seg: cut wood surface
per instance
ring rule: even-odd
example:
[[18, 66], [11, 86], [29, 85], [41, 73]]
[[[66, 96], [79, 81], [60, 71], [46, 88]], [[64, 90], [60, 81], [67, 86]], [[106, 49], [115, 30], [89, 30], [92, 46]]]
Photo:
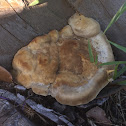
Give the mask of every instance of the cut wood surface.
[[[51, 30], [55, 29], [59, 30], [68, 23], [67, 22], [67, 21], [69, 17], [75, 13], [75, 11], [79, 11], [80, 12], [86, 16], [91, 17], [95, 19], [100, 23], [102, 30], [104, 30], [113, 16], [124, 2], [126, 0], [119, 0], [121, 1], [115, 0], [114, 2], [111, 0], [78, 0], [59, 0], [61, 1], [53, 0], [45, 0], [44, 3], [33, 7], [29, 7], [25, 4], [24, 0], [1, 0], [0, 3], [0, 65], [4, 67], [9, 70], [11, 69], [11, 64], [14, 54], [22, 47], [28, 44], [34, 37], [48, 33]], [[126, 14], [123, 14], [118, 22], [112, 26], [106, 34], [109, 39], [117, 43], [126, 47], [126, 35], [125, 37], [126, 31], [126, 22], [125, 24], [126, 18]], [[125, 54], [121, 51], [115, 48], [114, 49], [114, 53], [118, 60], [126, 60], [126, 58]], [[33, 1], [31, 0], [26, 0], [29, 1]]]

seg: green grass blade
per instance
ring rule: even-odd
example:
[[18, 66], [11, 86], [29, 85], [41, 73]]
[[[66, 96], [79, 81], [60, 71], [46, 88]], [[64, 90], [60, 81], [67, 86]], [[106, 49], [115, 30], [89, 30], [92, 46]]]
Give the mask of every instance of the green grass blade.
[[39, 0], [34, 0], [33, 2], [28, 5], [30, 6], [34, 6], [38, 4], [39, 4]]
[[117, 74], [115, 79], [122, 75], [126, 70], [126, 66], [122, 68]]
[[115, 80], [117, 77], [117, 73], [119, 64], [117, 64], [115, 68], [114, 73], [113, 79]]
[[118, 82], [119, 85], [126, 85], [126, 80]]
[[112, 45], [126, 53], [126, 47], [121, 46], [113, 42], [108, 40]]
[[110, 65], [115, 65], [122, 64], [126, 64], [126, 61], [114, 61], [112, 62], [108, 62], [100, 64], [99, 66]]
[[43, 3], [44, 0], [35, 0], [30, 4], [28, 5], [30, 6], [34, 6], [38, 4]]
[[92, 50], [91, 45], [89, 40], [88, 43], [88, 48], [90, 60], [90, 62], [94, 63], [94, 59]]
[[95, 61], [95, 65], [97, 65], [98, 61], [98, 56], [96, 55]]
[[111, 27], [112, 24], [116, 22], [119, 18], [126, 10], [126, 1], [120, 8], [111, 20], [104, 32], [104, 34], [105, 34], [107, 30]]

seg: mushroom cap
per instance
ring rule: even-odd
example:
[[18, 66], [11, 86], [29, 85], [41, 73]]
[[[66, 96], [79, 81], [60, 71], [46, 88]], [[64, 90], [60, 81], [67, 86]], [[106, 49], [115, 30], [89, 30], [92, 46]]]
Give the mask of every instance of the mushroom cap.
[[76, 35], [82, 37], [89, 38], [97, 35], [101, 30], [100, 31], [100, 26], [98, 22], [91, 18], [88, 18], [78, 13], [76, 13], [68, 20], [68, 24], [72, 27], [72, 29], [75, 34]]
[[77, 13], [69, 19], [69, 25], [65, 26], [59, 33], [56, 29], [43, 36], [40, 36], [34, 39], [26, 46], [22, 48], [18, 51], [14, 57], [13, 64], [14, 74], [16, 81], [27, 88], [32, 88], [33, 92], [37, 94], [46, 96], [50, 95], [56, 99], [60, 103], [72, 106], [78, 105], [85, 104], [89, 102], [95, 98], [98, 94], [109, 82], [109, 80], [112, 76], [108, 75], [107, 70], [113, 69], [112, 66], [104, 66], [99, 68], [95, 63], [91, 63], [90, 61], [88, 49], [88, 40], [90, 40], [94, 57], [98, 56], [98, 64], [106, 62], [114, 61], [114, 58], [110, 44], [107, 41], [106, 37], [102, 32], [98, 23], [94, 20], [90, 18], [85, 17]]
[[[93, 78], [86, 83], [87, 82], [83, 82], [83, 85], [81, 84], [82, 85], [75, 83], [77, 86], [73, 86], [72, 84], [70, 85], [66, 84], [70, 81], [68, 80], [64, 80], [64, 78], [62, 78], [62, 84], [58, 85], [58, 79], [56, 80], [56, 84], [53, 85], [52, 90], [52, 96], [56, 98], [56, 100], [62, 104], [66, 104], [72, 106], [78, 105], [85, 104], [89, 102], [95, 98], [96, 98], [96, 97], [101, 90], [102, 89], [108, 84], [108, 76], [106, 70], [102, 68], [103, 69], [99, 69]], [[60, 84], [60, 81], [59, 82]]]
[[[55, 42], [58, 40], [59, 36], [58, 31], [54, 30], [55, 31], [52, 31], [47, 35], [37, 37], [31, 41], [28, 45], [22, 48], [18, 51], [14, 57], [12, 65], [13, 65], [15, 79], [16, 79], [18, 83], [26, 87], [27, 88], [32, 88], [33, 86], [33, 91], [38, 94], [46, 96], [48, 93], [48, 89], [50, 85], [50, 83], [53, 83], [55, 79], [56, 75], [56, 70], [57, 72], [59, 62], [58, 59], [58, 52], [57, 47]], [[40, 89], [39, 87], [41, 86], [41, 91], [37, 91]]]
[[74, 34], [72, 28], [71, 29], [70, 25], [65, 26], [59, 33], [60, 33], [60, 38], [63, 39], [69, 39], [74, 37]]

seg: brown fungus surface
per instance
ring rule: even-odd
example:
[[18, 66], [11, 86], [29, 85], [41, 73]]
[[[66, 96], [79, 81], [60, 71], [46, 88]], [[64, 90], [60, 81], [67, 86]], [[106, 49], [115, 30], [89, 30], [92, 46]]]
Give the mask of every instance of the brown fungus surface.
[[26, 46], [20, 49], [16, 54], [13, 60], [13, 69], [14, 77], [16, 81], [27, 88], [32, 88], [33, 92], [37, 94], [46, 96], [50, 95], [55, 98], [60, 103], [73, 106], [87, 103], [95, 98], [102, 88], [103, 88], [109, 83], [108, 79], [107, 70], [111, 68], [107, 67], [98, 68], [96, 64], [90, 62], [89, 54], [88, 49], [88, 40], [90, 40], [94, 57], [98, 56], [98, 63], [108, 62], [114, 60], [113, 55], [110, 44], [106, 41], [107, 39], [101, 32], [99, 24], [94, 20], [90, 18], [85, 17], [82, 15], [75, 13], [69, 20], [69, 25], [65, 26], [59, 33], [56, 29], [43, 36], [40, 36], [34, 39]]

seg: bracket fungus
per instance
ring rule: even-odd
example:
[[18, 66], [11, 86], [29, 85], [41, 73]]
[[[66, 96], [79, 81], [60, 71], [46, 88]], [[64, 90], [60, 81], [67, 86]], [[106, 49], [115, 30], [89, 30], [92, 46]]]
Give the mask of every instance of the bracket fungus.
[[[108, 62], [114, 61], [113, 53], [110, 45], [107, 41], [106, 37], [101, 30], [98, 22], [91, 18], [88, 18], [80, 14], [76, 13], [67, 21], [69, 25], [65, 26], [59, 33], [57, 30], [54, 30], [45, 35], [37, 37], [31, 41], [28, 45], [22, 48], [18, 51], [14, 57], [13, 62], [13, 66], [14, 76], [16, 81], [27, 88], [32, 88], [33, 92], [37, 94], [45, 96], [50, 95], [56, 99], [59, 103], [73, 106], [78, 105], [85, 104], [89, 102], [95, 98], [98, 94], [109, 82], [109, 76], [106, 71], [112, 69], [112, 66], [106, 66], [98, 67], [98, 64]], [[90, 62], [90, 59], [88, 49], [88, 40], [90, 40], [92, 50], [94, 57], [98, 56], [98, 61], [97, 65], [94, 63]]]

